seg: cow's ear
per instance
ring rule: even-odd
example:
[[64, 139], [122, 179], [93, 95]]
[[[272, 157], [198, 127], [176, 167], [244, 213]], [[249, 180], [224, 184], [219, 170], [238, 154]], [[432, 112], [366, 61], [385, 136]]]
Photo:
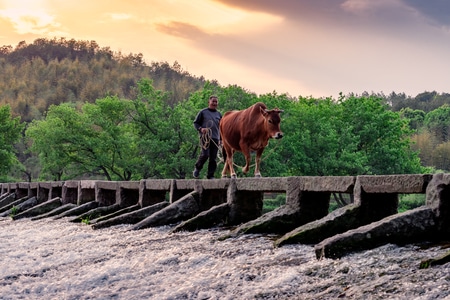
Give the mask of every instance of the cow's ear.
[[263, 116], [266, 117], [268, 115], [269, 111], [268, 110], [261, 107], [260, 106], [260, 111]]

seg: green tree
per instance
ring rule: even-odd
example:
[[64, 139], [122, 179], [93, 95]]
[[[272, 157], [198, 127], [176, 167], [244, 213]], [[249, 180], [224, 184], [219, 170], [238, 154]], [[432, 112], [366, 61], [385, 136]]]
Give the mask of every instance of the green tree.
[[409, 139], [410, 131], [406, 125], [406, 120], [402, 120], [398, 113], [391, 112], [382, 99], [374, 96], [364, 97], [349, 96], [338, 101], [329, 98], [325, 99], [301, 98], [297, 101], [286, 102], [281, 125], [285, 135], [281, 141], [281, 145], [277, 152], [278, 161], [284, 168], [285, 172], [279, 171], [271, 176], [332, 176], [372, 174], [421, 173], [420, 161], [416, 153], [410, 149], [410, 143]]
[[441, 142], [446, 142], [450, 140], [450, 107], [448, 104], [444, 104], [444, 105], [438, 108], [427, 113], [425, 117], [424, 124], [427, 129], [435, 134], [437, 139]]
[[5, 178], [12, 166], [19, 165], [16, 155], [14, 151], [14, 144], [19, 141], [24, 125], [20, 123], [20, 117], [13, 118], [11, 115], [11, 110], [9, 105], [4, 105], [0, 107], [0, 173], [0, 177]]
[[425, 111], [421, 110], [414, 110], [410, 108], [406, 107], [408, 108], [402, 108], [400, 111], [400, 116], [408, 120], [409, 127], [414, 130], [418, 130], [423, 127], [425, 116], [426, 115]]
[[420, 165], [420, 161], [417, 154], [411, 150], [410, 143], [411, 145], [410, 137], [412, 133], [407, 125], [407, 121], [401, 118], [399, 114], [391, 111], [389, 109], [382, 98], [370, 96], [372, 97], [351, 97], [341, 100], [343, 117], [345, 121], [343, 125], [347, 125], [357, 140], [357, 145], [356, 150], [365, 154], [367, 161], [367, 174], [373, 174], [373, 175], [386, 174], [422, 173], [423, 170]]
[[45, 120], [33, 121], [25, 133], [32, 141], [31, 150], [37, 153], [43, 166], [44, 178], [49, 178], [53, 180], [60, 180], [68, 178], [74, 178], [88, 174], [101, 176], [109, 180], [131, 180], [135, 165], [140, 163], [136, 161], [136, 137], [130, 127], [127, 117], [129, 102], [115, 97], [108, 97], [97, 100], [95, 104], [86, 103], [79, 112], [73, 105], [67, 103], [56, 106], [51, 106]]

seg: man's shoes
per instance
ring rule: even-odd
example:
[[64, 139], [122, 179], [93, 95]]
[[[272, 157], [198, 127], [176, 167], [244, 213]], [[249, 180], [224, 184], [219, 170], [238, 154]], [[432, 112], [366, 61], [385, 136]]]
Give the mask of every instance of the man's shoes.
[[199, 171], [196, 167], [193, 172], [193, 177], [196, 179], [198, 179], [200, 174], [200, 169]]

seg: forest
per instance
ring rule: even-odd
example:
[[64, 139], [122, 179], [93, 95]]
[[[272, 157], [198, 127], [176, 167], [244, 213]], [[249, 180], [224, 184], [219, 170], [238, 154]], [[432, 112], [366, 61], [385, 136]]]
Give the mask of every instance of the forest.
[[[206, 106], [210, 94], [218, 95], [220, 112], [243, 109], [259, 101], [264, 102], [269, 108], [283, 108], [281, 128], [285, 135], [283, 139], [270, 142], [263, 155], [261, 169], [263, 176], [323, 176], [405, 174], [446, 172], [450, 170], [450, 94], [426, 91], [413, 97], [400, 93], [371, 93], [340, 95], [337, 99], [285, 94], [275, 92], [259, 95], [236, 85], [221, 86], [217, 80], [194, 76], [183, 70], [179, 63], [156, 62], [146, 63], [142, 54], [125, 54], [114, 52], [108, 47], [101, 47], [94, 41], [55, 39], [36, 39], [32, 44], [22, 42], [15, 46], [1, 46], [0, 54], [0, 182], [67, 180], [71, 179], [136, 180], [151, 178], [191, 178], [194, 164], [200, 150], [198, 135], [193, 126], [193, 121], [198, 111]], [[243, 158], [238, 153], [235, 164], [243, 165]], [[219, 163], [216, 178], [224, 165]], [[247, 176], [238, 172], [239, 177]]]

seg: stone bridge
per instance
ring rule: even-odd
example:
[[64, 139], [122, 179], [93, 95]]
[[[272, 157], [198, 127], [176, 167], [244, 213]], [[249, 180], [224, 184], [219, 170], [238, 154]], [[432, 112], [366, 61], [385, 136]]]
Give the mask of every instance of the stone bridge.
[[[131, 231], [154, 226], [173, 225], [172, 231], [190, 231], [215, 227], [230, 229], [221, 239], [231, 238], [247, 233], [267, 233], [279, 235], [274, 244], [277, 248], [292, 243], [314, 244], [318, 260], [323, 257], [338, 258], [350, 252], [373, 248], [388, 243], [400, 244], [448, 240], [450, 229], [450, 174], [410, 174], [408, 175], [297, 177], [220, 179], [212, 180], [176, 180], [168, 179], [131, 181], [127, 182], [82, 180], [78, 181], [0, 183], [0, 217], [40, 219], [45, 218], [56, 219], [66, 217], [72, 222], [84, 222], [97, 229], [120, 224], [132, 224]], [[426, 205], [398, 214], [399, 194], [426, 194]], [[286, 193], [286, 203], [273, 211], [262, 214], [264, 192]], [[348, 194], [354, 199], [352, 203], [329, 213], [331, 193]]]

